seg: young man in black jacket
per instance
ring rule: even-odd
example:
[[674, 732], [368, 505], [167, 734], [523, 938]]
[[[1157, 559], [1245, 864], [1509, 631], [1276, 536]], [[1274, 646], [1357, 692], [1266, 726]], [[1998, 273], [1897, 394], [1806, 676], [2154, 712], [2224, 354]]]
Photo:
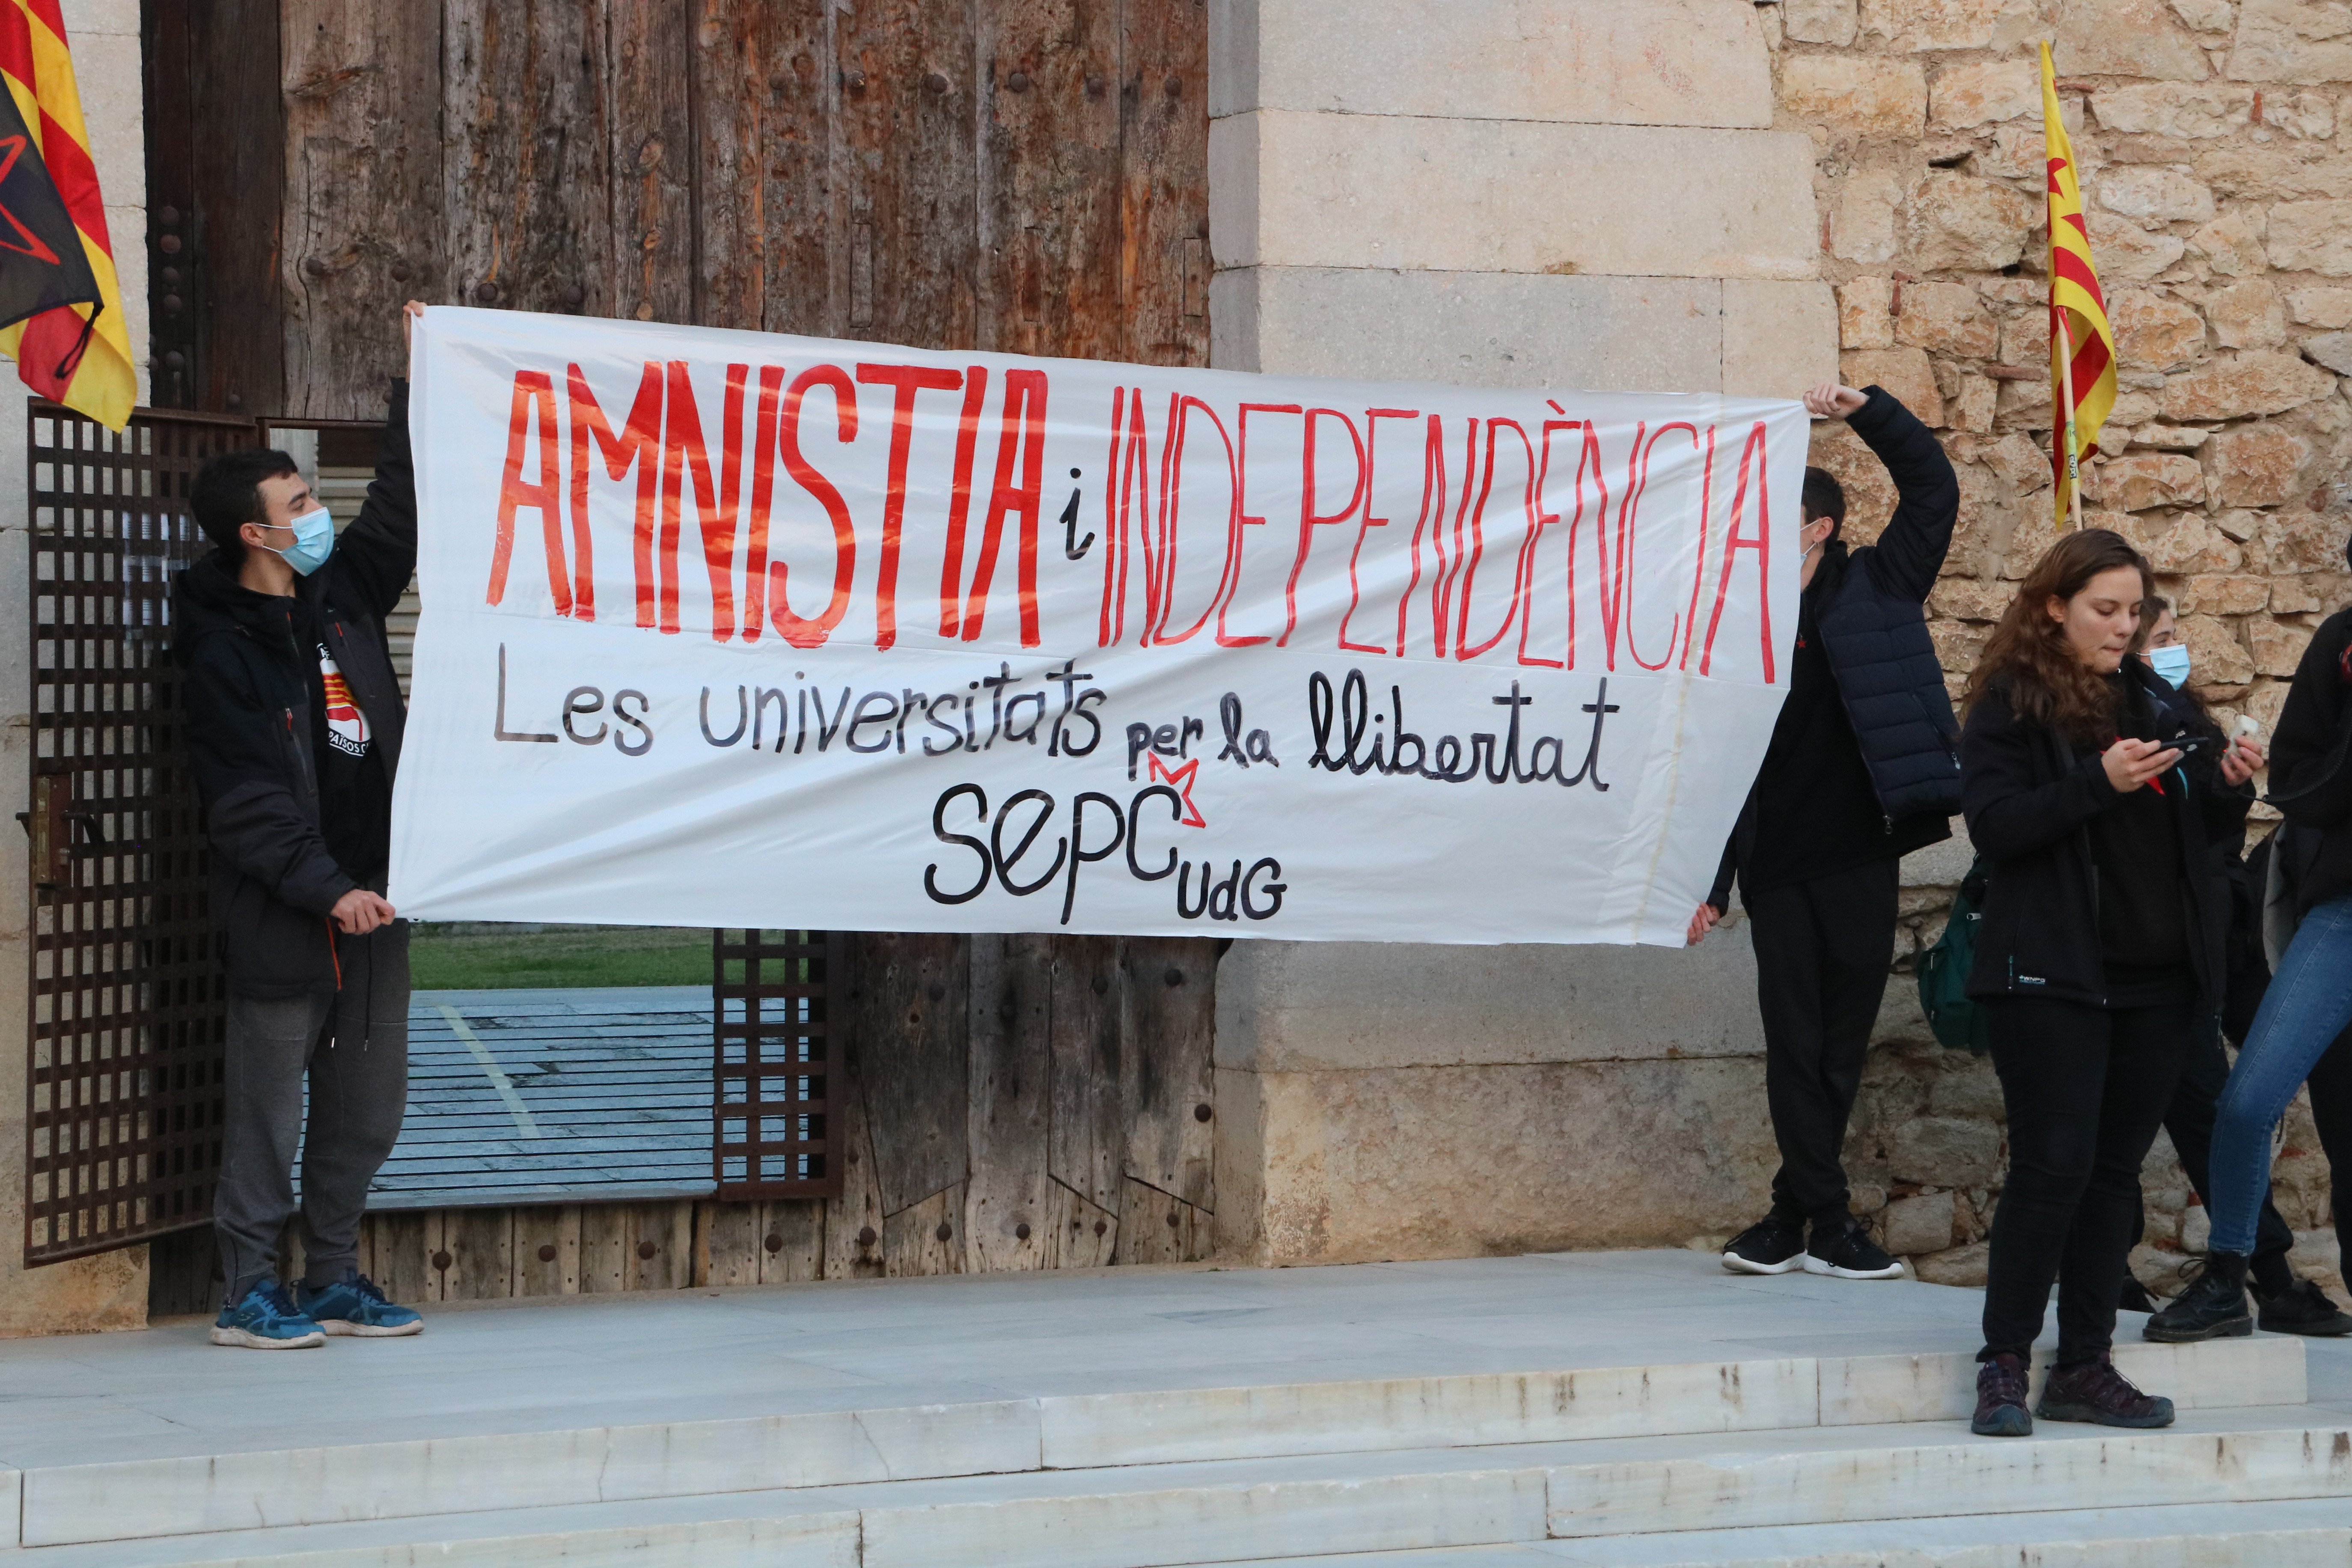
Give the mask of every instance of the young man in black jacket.
[[1772, 1275], [1796, 1269], [1856, 1280], [1898, 1277], [1902, 1269], [1853, 1219], [1841, 1152], [1893, 955], [1900, 856], [1949, 836], [1948, 816], [1958, 807], [1958, 727], [1922, 609], [1949, 547], [1958, 507], [1958, 480], [1936, 437], [1884, 389], [1822, 385], [1803, 399], [1813, 416], [1844, 419], [1890, 470], [1899, 500], [1876, 543], [1850, 551], [1839, 538], [1845, 510], [1842, 489], [1825, 470], [1808, 468], [1802, 500], [1800, 618], [1786, 696], [1764, 759], [1707, 899], [1693, 915], [1688, 940], [1697, 942], [1727, 910], [1735, 874], [1750, 919], [1767, 1051], [1766, 1092], [1782, 1164], [1773, 1179], [1771, 1213], [1732, 1241], [1722, 1257], [1728, 1269]]
[[[415, 572], [416, 522], [404, 381], [393, 387], [381, 458], [360, 515], [341, 536], [286, 453], [242, 450], [208, 462], [191, 489], [190, 510], [216, 547], [177, 579], [175, 652], [187, 669], [188, 738], [212, 846], [214, 915], [221, 930], [229, 991], [226, 1128], [214, 1211], [226, 1291], [212, 1342], [257, 1350], [317, 1346], [326, 1334], [396, 1337], [422, 1330], [418, 1313], [390, 1302], [357, 1268], [357, 1234], [370, 1184], [396, 1139], [405, 1104], [408, 989], [407, 930], [384, 898], [392, 795], [405, 712], [383, 628]], [[299, 1145], [305, 1276], [290, 1298], [276, 1279], [278, 1237], [297, 1210], [291, 1180]]]

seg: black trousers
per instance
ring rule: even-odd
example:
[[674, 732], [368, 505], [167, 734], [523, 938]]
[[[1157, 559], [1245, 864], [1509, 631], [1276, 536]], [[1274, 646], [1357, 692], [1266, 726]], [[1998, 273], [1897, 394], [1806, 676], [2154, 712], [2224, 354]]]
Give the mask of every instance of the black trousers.
[[[2210, 1022], [2199, 1024], [2185, 1049], [2175, 1093], [2162, 1121], [2186, 1176], [2200, 1201], [2210, 1199], [2209, 1163], [2218, 1099], [2227, 1078], [2228, 1067], [2218, 1028]], [[2294, 1244], [2293, 1231], [2266, 1194], [2258, 1219], [2257, 1244], [2252, 1268], [2256, 1285], [2266, 1294], [2276, 1295], [2294, 1283], [2285, 1258]], [[2318, 1086], [2323, 1064], [2312, 1076], [2315, 1108], [2321, 1097]], [[2144, 1213], [2131, 1232], [2136, 1242], [2145, 1234]], [[2340, 1057], [2352, 1063], [2352, 1054], [2332, 1048], [2327, 1061]]]
[[2010, 1150], [2009, 1175], [1991, 1226], [1984, 1320], [1985, 1355], [2006, 1351], [2027, 1356], [2041, 1330], [2053, 1280], [2058, 1288], [2059, 1364], [2094, 1360], [2111, 1346], [2118, 1294], [2140, 1217], [2139, 1170], [2173, 1096], [2190, 1031], [2200, 1023], [2183, 1005], [2110, 1010], [2064, 1002], [1987, 1001], [1992, 1059], [2004, 1093]]
[[2336, 1039], [2308, 1077], [2307, 1085], [2318, 1136], [2331, 1168], [2331, 1197], [2339, 1247], [2339, 1271], [2352, 1280], [2352, 1029]]
[[1741, 893], [1751, 920], [1759, 1007], [1765, 1037], [1767, 1096], [1781, 1163], [1772, 1182], [1773, 1212], [1787, 1220], [1844, 1224], [1851, 1208], [1841, 1153], [1873, 1029], [1889, 975], [1897, 902], [1898, 863], [1891, 858], [1756, 894]]

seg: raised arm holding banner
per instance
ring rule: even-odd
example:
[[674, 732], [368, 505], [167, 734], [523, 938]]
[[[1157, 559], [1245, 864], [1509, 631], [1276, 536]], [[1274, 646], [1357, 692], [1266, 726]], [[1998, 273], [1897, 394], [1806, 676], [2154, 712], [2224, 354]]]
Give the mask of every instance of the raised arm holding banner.
[[394, 809], [390, 897], [404, 914], [436, 918], [936, 931], [1051, 931], [1454, 942], [1680, 942], [1779, 712], [1796, 616], [1796, 518], [1808, 424], [1795, 402], [1366, 384], [895, 347], [709, 330], [436, 308], [416, 331], [414, 416], [423, 540], [414, 706]]

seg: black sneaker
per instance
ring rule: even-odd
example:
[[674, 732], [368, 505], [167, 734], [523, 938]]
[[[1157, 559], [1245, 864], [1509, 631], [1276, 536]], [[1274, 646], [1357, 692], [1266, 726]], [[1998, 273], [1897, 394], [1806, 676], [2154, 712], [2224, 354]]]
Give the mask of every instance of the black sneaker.
[[2245, 1281], [2248, 1260], [2244, 1256], [2219, 1252], [2210, 1254], [2180, 1295], [2148, 1321], [2143, 1331], [2145, 1339], [2160, 1342], [2191, 1342], [2224, 1337], [2243, 1337], [2251, 1334], [2254, 1324], [2247, 1305]]
[[1809, 1247], [1801, 1257], [1801, 1266], [1807, 1273], [1858, 1280], [1899, 1279], [1904, 1273], [1903, 1266], [1867, 1237], [1859, 1224], [1849, 1220], [1843, 1226], [1815, 1224]]
[[1774, 1214], [1768, 1216], [1731, 1240], [1722, 1256], [1724, 1267], [1733, 1271], [1761, 1275], [1777, 1275], [1798, 1269], [1804, 1262], [1804, 1235], [1802, 1226]]
[[2028, 1372], [2024, 1359], [2012, 1352], [1999, 1352], [1982, 1362], [1978, 1379], [1978, 1400], [1970, 1428], [1976, 1435], [2000, 1436], [2027, 1436], [2032, 1433], [2032, 1417], [2027, 1406]]
[[2089, 1423], [2128, 1428], [2156, 1428], [2171, 1425], [2176, 1415], [2170, 1399], [2146, 1394], [2114, 1369], [2106, 1355], [2067, 1368], [2053, 1368], [2046, 1380], [2037, 1413], [2042, 1419]]
[[2341, 1310], [2316, 1282], [2302, 1279], [2276, 1296], [2263, 1296], [2258, 1289], [2254, 1293], [2259, 1308], [2257, 1325], [2265, 1331], [2298, 1334], [2315, 1337], [2334, 1337], [2352, 1333], [2352, 1315]]

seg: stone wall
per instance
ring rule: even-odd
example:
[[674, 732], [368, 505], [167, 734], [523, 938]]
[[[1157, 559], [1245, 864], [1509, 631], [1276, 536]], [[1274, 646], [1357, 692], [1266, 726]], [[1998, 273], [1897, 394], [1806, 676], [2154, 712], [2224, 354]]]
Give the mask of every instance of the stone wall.
[[[1835, 300], [1822, 274], [1809, 136], [1777, 123], [1767, 16], [1746, 0], [1210, 0], [1212, 362], [1221, 368], [1499, 385], [1788, 395], [1837, 373]], [[1772, 1169], [1750, 952], [1743, 936], [1690, 954], [1648, 950], [1239, 942], [1220, 964], [1216, 1044], [1218, 1247], [1224, 1256], [1269, 1265], [1669, 1243], [1746, 1223]]]
[[[1774, 65], [1777, 127], [1811, 138], [1824, 276], [1836, 285], [1844, 380], [1885, 384], [1939, 431], [1962, 480], [1963, 517], [1931, 622], [1955, 693], [2015, 584], [2052, 540], [2042, 128], [2034, 40], [2051, 37], [2097, 260], [2118, 342], [2120, 390], [2102, 458], [2087, 466], [2086, 521], [2121, 531], [2147, 549], [2181, 614], [2199, 690], [2225, 720], [2249, 712], [2269, 728], [2312, 626], [2352, 596], [2342, 549], [2352, 521], [2352, 415], [2340, 377], [2352, 368], [2352, 163], [2337, 130], [2352, 106], [2352, 16], [2341, 5], [2248, 0], [1787, 0], [1759, 7]], [[1924, 1276], [1964, 1280], [1981, 1276], [1981, 1236], [2002, 1163], [1998, 1097], [1981, 1063], [1936, 1051], [1917, 1017], [1906, 973], [1891, 996], [1852, 1143], [1855, 1167], [1895, 1250], [1914, 1255]], [[2312, 1262], [2332, 1268], [2326, 1174], [2306, 1111], [2291, 1117], [2275, 1190]], [[2138, 1261], [2151, 1280], [2172, 1273], [2164, 1253], [2200, 1244], [2204, 1227], [2165, 1143], [2148, 1163], [2149, 1246]], [[1842, 425], [1817, 429], [1815, 458], [1845, 479], [1860, 538], [1883, 522], [1893, 497], [1882, 471]], [[1940, 931], [1957, 858], [1937, 886], [1906, 887], [1900, 969]]]
[[[21, 1268], [24, 1208], [26, 925], [29, 915], [26, 837], [10, 819], [27, 805], [30, 680], [21, 608], [26, 602], [28, 494], [24, 468], [26, 392], [10, 365], [0, 363], [0, 624], [9, 630], [0, 640], [0, 1336], [143, 1326], [147, 1295], [145, 1247], [31, 1270]], [[139, 4], [134, 0], [63, 0], [62, 9], [106, 211], [131, 342], [143, 346], [148, 337], [148, 275]]]

